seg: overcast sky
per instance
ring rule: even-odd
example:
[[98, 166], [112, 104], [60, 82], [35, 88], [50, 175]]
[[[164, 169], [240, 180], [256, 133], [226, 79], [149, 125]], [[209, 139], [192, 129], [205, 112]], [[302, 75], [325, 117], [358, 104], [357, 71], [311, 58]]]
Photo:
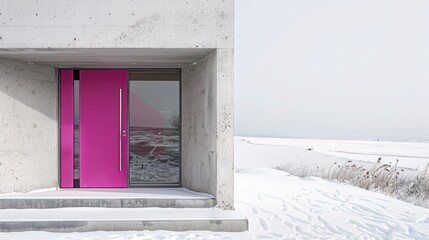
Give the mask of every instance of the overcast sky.
[[305, 138], [398, 140], [429, 139], [429, 1], [395, 0], [236, 0], [235, 18], [235, 135], [246, 136], [267, 136]]

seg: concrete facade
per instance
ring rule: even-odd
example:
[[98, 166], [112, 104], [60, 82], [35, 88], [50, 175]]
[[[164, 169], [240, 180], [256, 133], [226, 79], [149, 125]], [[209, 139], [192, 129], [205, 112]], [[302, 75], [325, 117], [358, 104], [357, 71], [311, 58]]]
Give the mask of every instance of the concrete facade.
[[111, 0], [88, 0], [66, 1], [49, 0], [41, 1], [33, 0], [31, 1], [0, 1], [1, 14], [0, 18], [1, 48], [206, 48], [233, 49], [233, 24], [234, 4], [233, 0], [142, 0], [138, 1], [128, 0], [121, 1]]
[[0, 185], [0, 193], [29, 191], [34, 189], [58, 186], [58, 167], [57, 106], [57, 83], [55, 69], [51, 67], [27, 64], [19, 61], [0, 59], [0, 174], [1, 178]]
[[233, 196], [233, 188], [227, 188], [234, 182], [233, 173], [233, 132], [232, 128], [233, 120], [233, 95], [231, 91], [225, 91], [225, 89], [233, 89], [233, 82], [231, 65], [225, 67], [224, 63], [232, 64], [233, 58], [232, 54], [224, 51], [214, 51], [190, 66], [184, 68], [182, 72], [182, 103], [183, 141], [187, 145], [182, 154], [183, 159], [187, 159], [182, 163], [183, 179], [183, 185], [195, 191], [207, 191], [217, 197], [217, 203], [223, 207], [232, 208]]
[[233, 24], [234, 0], [161, 0], [122, 1], [110, 0], [60, 1], [51, 0], [43, 1], [0, 1], [0, 115], [0, 192], [18, 192], [58, 186], [58, 133], [57, 70], [62, 67], [77, 68], [96, 68], [121, 67], [125, 68], [164, 67], [182, 68], [182, 185], [192, 190], [209, 193], [215, 196], [217, 206], [226, 209], [233, 209]]
[[[216, 103], [215, 99], [216, 93], [216, 52], [212, 52], [207, 56], [201, 59], [194, 65], [189, 66], [183, 69], [182, 74], [182, 134], [183, 142], [189, 143], [189, 148], [183, 148], [182, 158], [187, 160], [182, 162], [182, 168], [183, 176], [182, 181], [183, 185], [196, 191], [207, 191], [214, 196], [217, 190], [216, 182], [216, 140], [217, 128], [216, 123], [217, 119], [216, 112]], [[192, 104], [196, 102], [200, 104]]]

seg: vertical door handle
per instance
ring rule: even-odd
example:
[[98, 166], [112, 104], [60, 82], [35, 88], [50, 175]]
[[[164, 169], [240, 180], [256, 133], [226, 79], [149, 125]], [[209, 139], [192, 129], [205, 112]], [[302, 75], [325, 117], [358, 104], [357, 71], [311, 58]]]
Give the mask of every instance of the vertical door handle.
[[122, 132], [122, 89], [119, 89], [119, 169], [120, 173], [122, 170], [122, 136], [121, 138]]

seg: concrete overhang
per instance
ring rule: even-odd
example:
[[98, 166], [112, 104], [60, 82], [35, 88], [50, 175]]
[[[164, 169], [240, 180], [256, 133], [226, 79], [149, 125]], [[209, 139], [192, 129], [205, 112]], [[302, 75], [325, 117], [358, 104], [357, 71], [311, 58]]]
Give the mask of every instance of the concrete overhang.
[[150, 48], [145, 49], [141, 48], [4, 48], [0, 49], [0, 58], [6, 58], [26, 62], [30, 64], [34, 64], [45, 65], [60, 68], [142, 68], [153, 67], [180, 68], [184, 67], [207, 55], [216, 49], [208, 48], [162, 48], [158, 49]]

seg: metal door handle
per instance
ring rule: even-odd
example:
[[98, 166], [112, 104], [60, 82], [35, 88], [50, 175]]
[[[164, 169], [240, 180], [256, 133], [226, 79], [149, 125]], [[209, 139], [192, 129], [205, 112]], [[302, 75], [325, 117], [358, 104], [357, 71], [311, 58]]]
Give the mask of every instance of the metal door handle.
[[122, 169], [122, 143], [121, 139], [122, 131], [122, 89], [119, 89], [119, 170], [121, 173]]

